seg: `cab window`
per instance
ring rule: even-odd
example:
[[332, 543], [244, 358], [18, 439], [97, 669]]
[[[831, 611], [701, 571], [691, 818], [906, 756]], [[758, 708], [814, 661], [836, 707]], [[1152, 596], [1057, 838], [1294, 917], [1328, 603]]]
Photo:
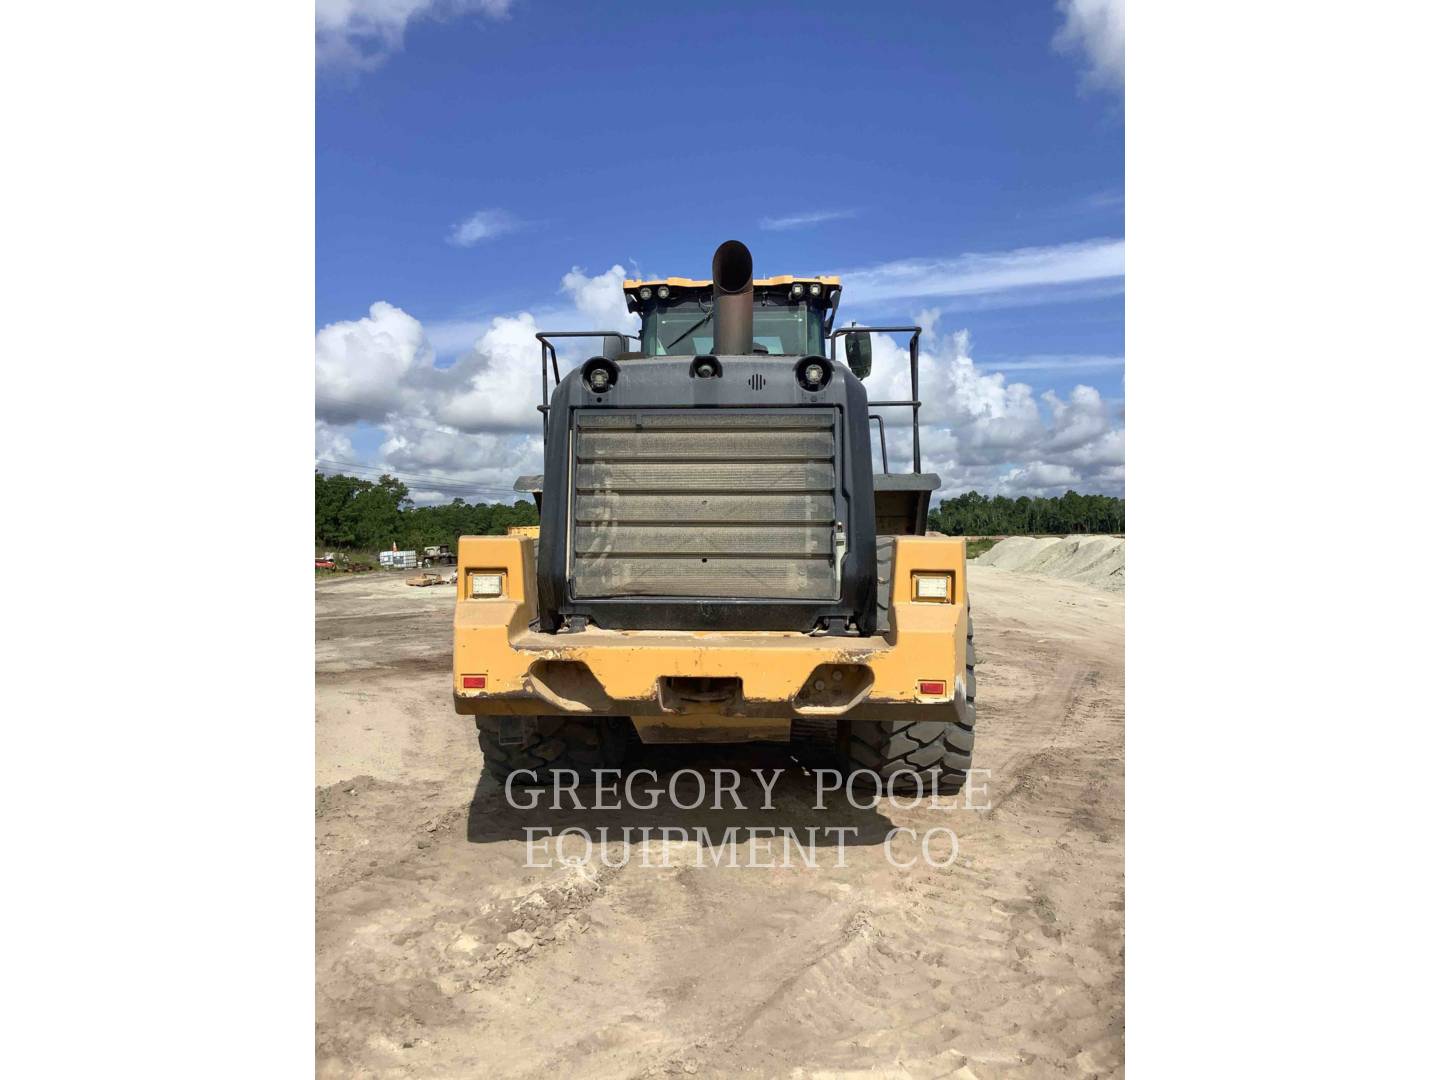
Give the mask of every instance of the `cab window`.
[[[642, 319], [642, 349], [647, 356], [702, 355], [713, 351], [714, 343], [711, 302], [707, 299], [702, 301], [686, 301], [653, 308]], [[754, 340], [757, 347], [772, 355], [805, 355], [821, 352], [823, 347], [820, 315], [807, 303], [778, 302], [757, 294], [754, 312]]]

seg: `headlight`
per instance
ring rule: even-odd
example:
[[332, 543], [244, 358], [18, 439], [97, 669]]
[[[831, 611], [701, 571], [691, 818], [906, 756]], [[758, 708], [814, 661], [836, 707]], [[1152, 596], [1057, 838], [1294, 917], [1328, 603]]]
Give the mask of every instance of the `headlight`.
[[470, 573], [470, 596], [474, 599], [486, 599], [500, 597], [503, 593], [503, 574], [499, 572], [485, 571]]
[[952, 576], [947, 573], [914, 573], [913, 578], [913, 599], [917, 601], [941, 603], [952, 603]]
[[657, 291], [657, 295], [661, 300], [668, 299], [670, 292], [667, 286], [660, 286]]
[[591, 392], [598, 395], [603, 394], [616, 385], [619, 379], [619, 368], [611, 361], [603, 356], [595, 356], [586, 361], [580, 370], [580, 381]]
[[792, 296], [798, 298], [804, 295], [804, 284], [797, 282], [792, 285], [791, 292]]
[[640, 299], [644, 301], [651, 299], [652, 291], [649, 287], [644, 287], [639, 292]]
[[824, 367], [817, 363], [813, 363], [806, 366], [803, 371], [803, 376], [806, 383], [816, 387], [820, 386], [824, 379]]
[[818, 283], [812, 283], [809, 288], [810, 293], [812, 297], [820, 297], [822, 290], [822, 286]]

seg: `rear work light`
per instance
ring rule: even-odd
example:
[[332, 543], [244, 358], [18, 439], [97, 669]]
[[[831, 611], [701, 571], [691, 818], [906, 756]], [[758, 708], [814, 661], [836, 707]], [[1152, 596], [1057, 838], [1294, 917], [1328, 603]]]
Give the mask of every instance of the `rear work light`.
[[471, 598], [483, 599], [496, 598], [502, 595], [503, 589], [503, 574], [499, 572], [490, 572], [471, 572], [470, 577], [470, 594]]
[[470, 689], [483, 690], [486, 688], [487, 678], [485, 675], [464, 675], [462, 678], [462, 689]]
[[938, 680], [921, 680], [918, 685], [920, 694], [930, 696], [941, 696], [945, 694], [946, 682]]
[[922, 602], [941, 603], [952, 603], [951, 575], [938, 573], [914, 573], [913, 578], [913, 600]]

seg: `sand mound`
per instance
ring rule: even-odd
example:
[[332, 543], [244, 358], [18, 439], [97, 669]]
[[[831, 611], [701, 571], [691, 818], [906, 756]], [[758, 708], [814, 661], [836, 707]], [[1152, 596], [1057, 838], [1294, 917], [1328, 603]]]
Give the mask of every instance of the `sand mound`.
[[1056, 538], [1018, 536], [1005, 539], [977, 558], [977, 563], [996, 566], [1002, 569], [1015, 570], [1055, 542]]
[[1124, 590], [1124, 539], [1111, 536], [1074, 535], [1066, 537], [1009, 537], [975, 559], [976, 563], [1016, 572], [1059, 578], [1110, 590]]

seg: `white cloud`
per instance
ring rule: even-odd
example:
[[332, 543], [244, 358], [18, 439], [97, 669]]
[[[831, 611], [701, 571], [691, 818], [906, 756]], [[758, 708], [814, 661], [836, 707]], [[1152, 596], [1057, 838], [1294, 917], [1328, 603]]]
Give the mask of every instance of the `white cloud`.
[[467, 432], [532, 430], [539, 424], [539, 345], [534, 335], [539, 327], [529, 311], [513, 316], [496, 316], [475, 344], [449, 368], [426, 373], [427, 393], [424, 404], [429, 415], [439, 422]]
[[521, 224], [505, 211], [497, 209], [478, 210], [462, 222], [455, 225], [447, 237], [447, 243], [460, 247], [471, 247], [482, 241], [515, 231]]
[[378, 450], [385, 467], [401, 477], [411, 490], [412, 499], [418, 503], [448, 502], [458, 496], [466, 501], [509, 502], [529, 497], [513, 490], [514, 481], [522, 474], [542, 471], [543, 445], [534, 413], [536, 430], [534, 434], [447, 431], [400, 418], [387, 425], [387, 437]]
[[[384, 438], [371, 465], [401, 475], [417, 503], [465, 499], [509, 500], [516, 476], [541, 471], [539, 348], [534, 335], [539, 328], [634, 330], [637, 319], [624, 310], [619, 284], [626, 272], [618, 265], [592, 277], [576, 267], [564, 276], [560, 291], [566, 303], [551, 309], [502, 315], [468, 324], [473, 331], [467, 347], [450, 367], [438, 368], [428, 328], [400, 308], [378, 301], [362, 319], [326, 325], [316, 335], [317, 457], [357, 462], [347, 426], [362, 419], [378, 427]], [[1124, 408], [1085, 384], [1063, 393], [1042, 392], [976, 365], [967, 331], [941, 336], [930, 333], [920, 359], [924, 465], [941, 475], [946, 495], [974, 488], [986, 492], [1048, 494], [1071, 487], [1084, 492], [1124, 493]], [[874, 340], [874, 372], [866, 383], [873, 400], [909, 398], [908, 351], [903, 341], [878, 334]], [[909, 411], [889, 408], [885, 412], [891, 470], [909, 468]], [[578, 340], [562, 351], [562, 370], [598, 350], [594, 341]], [[927, 310], [922, 318], [933, 331], [939, 316]]]
[[1119, 239], [1097, 239], [1075, 243], [991, 253], [971, 253], [948, 259], [898, 261], [842, 272], [846, 302], [853, 306], [891, 300], [973, 296], [1066, 286], [1124, 278], [1124, 241]]
[[562, 280], [563, 289], [585, 320], [585, 326], [608, 330], [633, 331], [638, 329], [639, 318], [627, 310], [622, 288], [626, 275], [625, 268], [616, 263], [607, 271], [594, 277], [588, 277], [580, 267], [574, 267]]
[[759, 229], [771, 231], [782, 231], [808, 227], [832, 221], [854, 218], [857, 212], [851, 208], [846, 210], [819, 210], [774, 218], [768, 217], [760, 220]]
[[[535, 318], [529, 313], [493, 318], [469, 350], [449, 368], [439, 369], [420, 323], [398, 308], [376, 303], [369, 318], [326, 327], [317, 336], [317, 457], [365, 464], [394, 473], [406, 483], [416, 504], [447, 502], [458, 496], [469, 501], [513, 501], [512, 485], [518, 474], [541, 471], [543, 451], [539, 436], [539, 365]], [[360, 462], [335, 426], [361, 418], [378, 427], [385, 437], [372, 461]], [[354, 367], [344, 371], [337, 359], [354, 360]], [[347, 403], [363, 399], [363, 410]], [[343, 352], [336, 351], [337, 340], [347, 345]]]
[[344, 430], [317, 418], [315, 425], [315, 455], [317, 459], [349, 461], [354, 460], [354, 449], [348, 436]]
[[[963, 330], [940, 339], [935, 348], [921, 346], [920, 369], [923, 468], [942, 476], [942, 497], [974, 488], [986, 493], [1047, 494], [1056, 484], [1088, 493], [1124, 494], [1123, 415], [1119, 405], [1105, 400], [1095, 388], [1077, 384], [1064, 398], [1051, 390], [1038, 394], [1025, 382], [1010, 382], [1002, 372], [984, 372], [973, 359], [969, 333]], [[902, 400], [910, 398], [908, 342], [877, 334], [873, 340], [874, 368], [866, 383], [872, 400]], [[903, 471], [911, 466], [909, 408], [878, 409], [884, 415], [891, 471]]]
[[1089, 65], [1085, 74], [1085, 82], [1091, 86], [1123, 90], [1125, 42], [1124, 27], [1124, 0], [1058, 0], [1057, 6], [1066, 19], [1054, 39], [1055, 48], [1067, 52], [1078, 51], [1083, 53]]
[[985, 362], [983, 366], [985, 370], [1006, 372], [1027, 371], [1057, 372], [1075, 374], [1083, 372], [1094, 372], [1124, 368], [1124, 356], [1069, 354], [1040, 354], [1009, 360]]
[[354, 71], [373, 71], [403, 47], [405, 30], [411, 21], [424, 17], [445, 19], [474, 12], [497, 20], [507, 16], [513, 0], [316, 0], [316, 41], [318, 62], [325, 66]]
[[[626, 310], [621, 285], [628, 272], [618, 264], [601, 274], [590, 277], [578, 266], [563, 276], [560, 293], [569, 302], [536, 309], [532, 315], [538, 329], [555, 330], [602, 329], [633, 333], [638, 332], [639, 318]], [[493, 324], [493, 316], [432, 320], [425, 324], [425, 334], [441, 358], [456, 357], [471, 349]], [[558, 342], [561, 352], [593, 354], [596, 342], [581, 339], [574, 343]], [[632, 271], [629, 276], [636, 276], [639, 271]]]
[[401, 309], [383, 301], [372, 304], [367, 317], [324, 326], [316, 335], [316, 381], [317, 415], [328, 422], [342, 424], [360, 420], [377, 420], [403, 406], [414, 374], [434, 365], [434, 353], [418, 320]]
[[[550, 330], [604, 329], [636, 333], [639, 327], [639, 317], [627, 311], [621, 287], [627, 275], [625, 268], [617, 264], [593, 278], [577, 267], [563, 276], [560, 293], [570, 302], [537, 309], [532, 315], [538, 329]], [[474, 347], [476, 343], [493, 326], [493, 316], [434, 320], [426, 323], [426, 335], [440, 357], [447, 358], [459, 355]], [[594, 354], [596, 341], [579, 339], [572, 343], [557, 342], [562, 354], [583, 352], [587, 356]]]
[[[384, 301], [373, 304], [366, 318], [329, 324], [316, 334], [317, 458], [358, 462], [344, 428], [360, 420], [376, 425], [386, 436], [372, 465], [401, 475], [418, 504], [456, 498], [509, 501], [516, 476], [541, 471], [539, 345], [534, 336], [539, 328], [636, 330], [639, 320], [625, 311], [620, 286], [625, 271], [618, 265], [592, 278], [577, 268], [564, 276], [561, 292], [570, 303], [537, 314], [528, 311], [451, 325], [447, 331], [455, 341], [465, 332], [463, 351], [451, 366], [439, 369], [428, 329], [407, 312]], [[595, 341], [578, 340], [561, 348], [562, 369], [597, 350]]]
[[431, 321], [425, 324], [426, 335], [439, 356], [448, 358], [460, 354], [473, 347], [476, 341], [484, 334], [491, 324], [491, 318], [457, 318]]

